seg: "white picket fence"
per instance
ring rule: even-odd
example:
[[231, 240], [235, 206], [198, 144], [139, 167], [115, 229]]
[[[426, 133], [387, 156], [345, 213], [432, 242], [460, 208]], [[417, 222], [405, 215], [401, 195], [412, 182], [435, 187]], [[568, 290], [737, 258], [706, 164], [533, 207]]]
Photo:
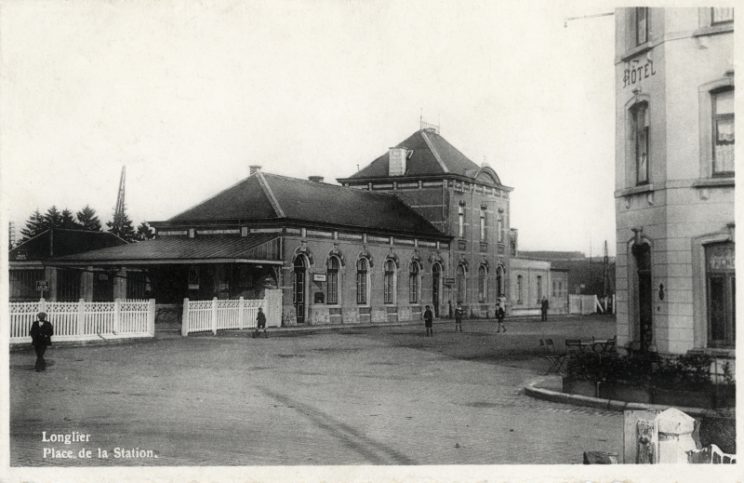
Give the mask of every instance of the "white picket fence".
[[76, 302], [50, 302], [42, 298], [39, 302], [10, 303], [10, 343], [31, 343], [29, 332], [32, 324], [39, 312], [47, 312], [47, 318], [52, 324], [54, 333], [51, 341], [79, 341], [101, 339], [112, 339], [154, 337], [155, 299], [141, 300], [117, 299], [112, 302], [87, 302], [83, 300]]
[[211, 300], [195, 300], [184, 299], [182, 321], [182, 335], [186, 337], [189, 333], [202, 332], [211, 332], [215, 335], [218, 330], [231, 329], [248, 329], [257, 327], [256, 319], [259, 307], [263, 310], [267, 321], [267, 327], [281, 327], [281, 290], [267, 290], [264, 299], [243, 299], [245, 298], [222, 300], [215, 298]]

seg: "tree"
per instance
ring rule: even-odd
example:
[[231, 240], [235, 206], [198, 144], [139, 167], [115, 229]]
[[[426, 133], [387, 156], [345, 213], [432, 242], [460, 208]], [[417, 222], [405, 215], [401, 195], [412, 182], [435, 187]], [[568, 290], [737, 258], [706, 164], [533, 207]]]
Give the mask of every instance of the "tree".
[[76, 221], [71, 211], [65, 208], [61, 213], [61, 228], [70, 229], [78, 229], [82, 228], [80, 224]]
[[62, 215], [57, 209], [55, 205], [52, 205], [47, 211], [44, 216], [46, 222], [47, 228], [56, 228], [62, 226]]
[[19, 240], [19, 244], [37, 235], [45, 230], [47, 226], [44, 216], [36, 209], [26, 222], [25, 227], [21, 229], [21, 240]]
[[138, 227], [135, 237], [137, 241], [142, 241], [154, 238], [155, 234], [153, 228], [146, 222], [142, 222]]
[[101, 223], [96, 214], [94, 209], [86, 205], [82, 210], [76, 213], [77, 221], [82, 228], [82, 229], [90, 231], [101, 231], [102, 229]]
[[115, 212], [112, 220], [106, 224], [109, 229], [107, 231], [114, 234], [127, 241], [133, 241], [135, 237], [135, 231], [131, 221], [126, 213], [126, 208], [120, 213]]

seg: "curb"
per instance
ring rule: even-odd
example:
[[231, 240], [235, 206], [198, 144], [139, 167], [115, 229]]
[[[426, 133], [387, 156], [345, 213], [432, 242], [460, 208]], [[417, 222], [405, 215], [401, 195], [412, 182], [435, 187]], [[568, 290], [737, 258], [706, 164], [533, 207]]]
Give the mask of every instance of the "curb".
[[[99, 346], [124, 345], [156, 342], [165, 339], [160, 339], [156, 337], [140, 337], [136, 338], [106, 339], [98, 339], [78, 341], [53, 341], [52, 350], [56, 349], [73, 348], [89, 346], [90, 347]], [[9, 344], [9, 352], [17, 352], [32, 351], [32, 347], [30, 342], [26, 343], [17, 343]]]
[[[539, 387], [538, 384], [542, 382], [545, 378], [539, 378], [532, 381], [524, 387], [525, 393], [529, 396], [538, 399], [554, 402], [614, 411], [635, 410], [662, 411], [673, 406], [632, 402], [599, 398], [575, 394], [561, 392]], [[686, 413], [691, 416], [706, 417], [713, 417], [721, 415], [718, 411], [712, 409], [689, 407], [682, 407], [674, 406], [676, 409]]]

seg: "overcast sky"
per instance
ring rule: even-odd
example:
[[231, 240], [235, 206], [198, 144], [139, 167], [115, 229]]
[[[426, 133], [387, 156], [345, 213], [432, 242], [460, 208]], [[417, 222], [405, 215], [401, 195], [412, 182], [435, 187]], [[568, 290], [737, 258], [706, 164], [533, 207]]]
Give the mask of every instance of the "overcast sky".
[[77, 211], [89, 203], [106, 222], [113, 212], [122, 164], [127, 166], [126, 197], [128, 212], [134, 222], [168, 219], [248, 175], [248, 164], [261, 164], [265, 171], [299, 177], [318, 174], [329, 180], [348, 176], [418, 129], [421, 111], [426, 120], [441, 124], [441, 134], [476, 163], [487, 161], [512, 188], [512, 226], [520, 230], [520, 249], [600, 251], [605, 238], [614, 254], [614, 143], [613, 16], [563, 23], [565, 18], [613, 11], [590, 3], [530, 2], [340, 1], [248, 2], [239, 1], [65, 2], [59, 1], [3, 2], [0, 19], [2, 88], [0, 153], [5, 214], [20, 229], [34, 209], [45, 210], [52, 205]]

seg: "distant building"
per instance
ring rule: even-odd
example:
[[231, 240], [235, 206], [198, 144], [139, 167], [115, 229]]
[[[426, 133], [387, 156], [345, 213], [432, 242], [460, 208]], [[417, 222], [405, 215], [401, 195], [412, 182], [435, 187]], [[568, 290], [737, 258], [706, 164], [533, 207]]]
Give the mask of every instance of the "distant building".
[[360, 190], [393, 194], [425, 218], [444, 235], [453, 239], [447, 251], [450, 264], [443, 267], [442, 284], [436, 288], [438, 299], [446, 305], [462, 302], [469, 315], [480, 317], [493, 316], [497, 300], [508, 302], [514, 298], [509, 296], [513, 283], [509, 284], [510, 262], [510, 206], [509, 193], [514, 189], [503, 184], [495, 171], [487, 165], [480, 166], [469, 159], [440, 135], [437, 128], [424, 127], [396, 145], [350, 177], [337, 179], [345, 186]]
[[617, 331], [619, 347], [675, 355], [697, 350], [733, 357], [735, 337], [734, 144], [734, 8], [620, 8], [615, 12], [616, 30], [616, 147]]

